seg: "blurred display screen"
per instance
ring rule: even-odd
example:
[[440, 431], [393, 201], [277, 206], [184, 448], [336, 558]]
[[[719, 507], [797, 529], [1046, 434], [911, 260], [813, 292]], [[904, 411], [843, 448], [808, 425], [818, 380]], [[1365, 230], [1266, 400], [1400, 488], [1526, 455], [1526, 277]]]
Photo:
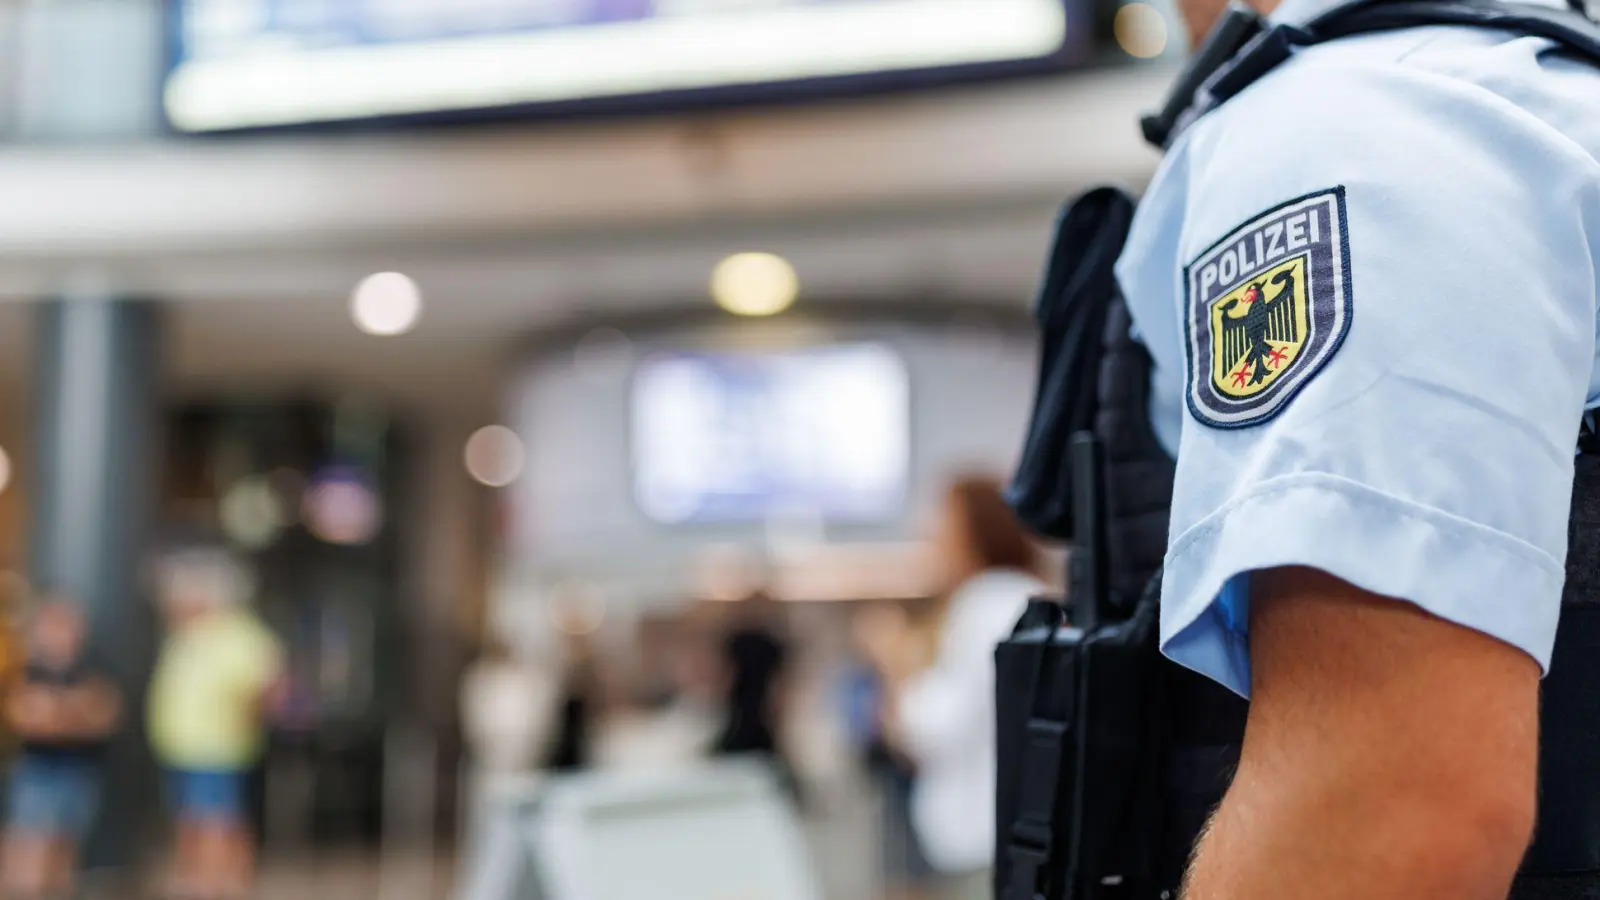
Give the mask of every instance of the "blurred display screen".
[[1082, 0], [170, 0], [174, 10], [175, 55], [164, 93], [168, 118], [179, 130], [208, 131], [612, 101], [620, 98], [751, 90], [763, 86], [1060, 60], [1076, 57], [1089, 46], [1088, 4]]
[[908, 375], [900, 358], [882, 345], [862, 344], [765, 355], [673, 354], [653, 357], [641, 365], [633, 385], [633, 468], [636, 499], [649, 517], [667, 523], [763, 520], [786, 516], [865, 520], [898, 514], [905, 496], [910, 439]]

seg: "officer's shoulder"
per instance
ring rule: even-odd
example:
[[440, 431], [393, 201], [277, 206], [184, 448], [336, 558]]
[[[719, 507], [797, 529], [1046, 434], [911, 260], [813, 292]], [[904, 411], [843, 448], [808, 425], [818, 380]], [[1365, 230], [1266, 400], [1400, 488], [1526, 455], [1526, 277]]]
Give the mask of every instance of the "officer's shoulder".
[[1403, 140], [1407, 133], [1422, 129], [1494, 134], [1510, 127], [1570, 150], [1578, 165], [1600, 160], [1600, 67], [1562, 55], [1550, 40], [1469, 27], [1429, 27], [1359, 36], [1308, 48], [1200, 121], [1189, 136], [1190, 152], [1208, 155], [1252, 154], [1252, 147], [1239, 143], [1239, 134], [1270, 136], [1286, 145], [1302, 141], [1301, 152], [1346, 153], [1350, 142]]

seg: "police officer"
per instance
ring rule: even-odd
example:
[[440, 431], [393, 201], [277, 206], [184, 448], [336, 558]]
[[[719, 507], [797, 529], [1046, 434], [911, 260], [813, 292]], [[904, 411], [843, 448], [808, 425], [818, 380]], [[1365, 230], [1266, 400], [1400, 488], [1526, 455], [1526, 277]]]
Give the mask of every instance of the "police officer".
[[[1600, 70], [1556, 52], [1550, 41], [1487, 29], [1441, 26], [1375, 32], [1310, 46], [1175, 136], [1140, 208], [1116, 271], [1140, 337], [1155, 360], [1150, 414], [1161, 442], [1178, 461], [1162, 606], [1162, 646], [1167, 655], [1253, 700], [1236, 780], [1200, 844], [1187, 883], [1186, 900], [1504, 899], [1528, 844], [1535, 816], [1540, 677], [1550, 663], [1562, 596], [1576, 439], [1584, 409], [1600, 405], [1597, 328], [1600, 258]], [[1256, 0], [1273, 23], [1305, 24], [1333, 7], [1336, 0]], [[1221, 10], [1216, 0], [1180, 0], [1193, 34], [1204, 34]]]

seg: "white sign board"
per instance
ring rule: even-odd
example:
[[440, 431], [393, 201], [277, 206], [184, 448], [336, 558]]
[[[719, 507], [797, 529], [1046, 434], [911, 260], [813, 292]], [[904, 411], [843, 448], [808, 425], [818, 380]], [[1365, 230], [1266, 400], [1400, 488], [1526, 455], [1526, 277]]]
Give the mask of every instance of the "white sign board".
[[821, 892], [795, 813], [768, 770], [753, 764], [727, 763], [687, 772], [656, 775], [592, 775], [552, 783], [544, 795], [532, 837], [544, 900], [820, 900]]

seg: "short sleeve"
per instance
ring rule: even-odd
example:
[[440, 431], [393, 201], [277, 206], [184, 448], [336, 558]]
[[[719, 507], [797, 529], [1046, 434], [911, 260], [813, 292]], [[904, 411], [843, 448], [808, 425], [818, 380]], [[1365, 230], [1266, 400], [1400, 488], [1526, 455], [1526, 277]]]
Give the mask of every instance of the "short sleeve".
[[1184, 324], [1186, 397], [1163, 599], [1162, 645], [1170, 657], [1249, 695], [1248, 573], [1285, 564], [1311, 566], [1512, 644], [1548, 667], [1562, 591], [1575, 441], [1595, 358], [1595, 264], [1600, 178], [1594, 159], [1551, 127], [1481, 86], [1398, 64], [1330, 69], [1330, 65], [1288, 66], [1197, 125], [1184, 150], [1189, 171], [1176, 294]]

